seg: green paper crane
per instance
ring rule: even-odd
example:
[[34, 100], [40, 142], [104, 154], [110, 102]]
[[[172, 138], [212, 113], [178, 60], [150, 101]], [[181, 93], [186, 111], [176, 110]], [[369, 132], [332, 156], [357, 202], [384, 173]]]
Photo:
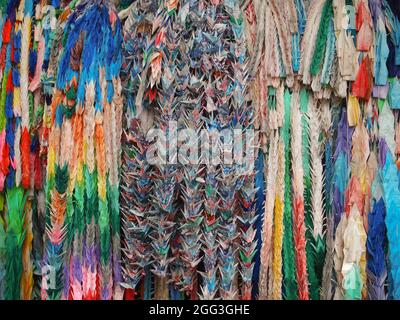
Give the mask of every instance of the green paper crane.
[[22, 264], [22, 248], [25, 236], [24, 219], [24, 209], [27, 197], [22, 188], [14, 188], [7, 191], [6, 198], [7, 209], [6, 218], [6, 233], [5, 238], [6, 252], [6, 261], [5, 290], [4, 298], [7, 300], [16, 300], [20, 299], [20, 282], [23, 269]]

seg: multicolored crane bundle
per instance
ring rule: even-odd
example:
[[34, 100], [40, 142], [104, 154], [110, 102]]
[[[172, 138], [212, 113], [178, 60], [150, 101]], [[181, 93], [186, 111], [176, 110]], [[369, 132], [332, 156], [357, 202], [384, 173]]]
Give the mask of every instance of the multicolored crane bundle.
[[369, 299], [374, 300], [400, 299], [400, 107], [400, 2], [393, 0], [278, 0], [2, 0], [0, 10], [0, 299], [93, 300], [146, 299], [197, 300], [228, 299], [293, 300]]

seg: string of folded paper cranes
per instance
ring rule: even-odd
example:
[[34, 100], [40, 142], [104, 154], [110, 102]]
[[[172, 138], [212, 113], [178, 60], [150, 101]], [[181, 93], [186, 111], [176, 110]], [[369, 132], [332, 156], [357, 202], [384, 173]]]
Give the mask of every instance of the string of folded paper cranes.
[[[0, 299], [376, 299], [400, 299], [400, 186], [399, 182], [400, 128], [400, 8], [397, 1], [381, 0], [78, 0], [0, 0]], [[179, 129], [207, 130], [210, 136], [223, 129], [257, 130], [255, 168], [247, 172], [245, 164], [218, 164], [150, 163], [146, 152], [164, 142], [145, 139], [150, 129], [163, 131], [170, 147], [177, 147], [176, 133], [168, 126], [173, 120]], [[212, 152], [222, 141], [204, 145], [206, 152]]]

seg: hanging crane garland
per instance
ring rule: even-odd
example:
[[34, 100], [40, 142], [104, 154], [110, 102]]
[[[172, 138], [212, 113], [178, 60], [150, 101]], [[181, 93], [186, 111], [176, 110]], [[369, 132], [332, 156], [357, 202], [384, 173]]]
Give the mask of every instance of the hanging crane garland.
[[[63, 28], [62, 49], [58, 56], [58, 70], [51, 105], [47, 176], [49, 207], [46, 224], [46, 240], [44, 258], [44, 263], [55, 276], [53, 285], [42, 286], [42, 299], [48, 299], [97, 299], [122, 298], [120, 259], [119, 190], [119, 180], [120, 144], [122, 113], [121, 86], [119, 75], [121, 63], [121, 30], [116, 11], [108, 1], [82, 1], [77, 4], [68, 17]], [[101, 32], [93, 31], [99, 27]]]
[[[23, 219], [23, 244], [21, 250], [23, 271], [20, 275], [20, 280], [15, 281], [14, 285], [21, 287], [19, 298], [27, 300], [38, 297], [38, 287], [40, 270], [44, 219], [43, 179], [44, 169], [39, 153], [40, 145], [39, 139], [42, 115], [42, 90], [40, 78], [42, 71], [41, 56], [45, 42], [42, 38], [42, 31], [48, 26], [42, 23], [42, 19], [46, 14], [43, 9], [52, 7], [45, 1], [9, 1], [6, 7], [2, 8], [3, 14], [2, 19], [2, 93], [4, 105], [0, 108], [5, 116], [3, 123], [1, 149], [2, 161], [2, 204], [7, 211], [10, 206], [16, 212], [16, 203], [22, 203], [16, 197], [20, 197], [20, 191], [13, 191], [13, 188], [18, 187], [25, 191], [24, 214], [18, 219]], [[3, 229], [7, 232], [8, 226], [18, 222], [4, 219]], [[8, 205], [4, 196], [8, 194]], [[18, 215], [13, 214], [13, 219], [17, 219]]]
[[[399, 200], [400, 10], [395, 0], [132, 0], [110, 1], [0, 0], [0, 299], [277, 299], [364, 299], [400, 299], [397, 205]], [[243, 140], [254, 128], [256, 136], [229, 148], [219, 132], [233, 129]], [[222, 151], [223, 159], [233, 151], [234, 162], [213, 163], [212, 155]], [[181, 131], [194, 133], [196, 139], [181, 136]], [[200, 146], [197, 162], [192, 152], [195, 146]], [[238, 151], [243, 152], [241, 161], [237, 161]], [[154, 130], [163, 137], [154, 139]]]

